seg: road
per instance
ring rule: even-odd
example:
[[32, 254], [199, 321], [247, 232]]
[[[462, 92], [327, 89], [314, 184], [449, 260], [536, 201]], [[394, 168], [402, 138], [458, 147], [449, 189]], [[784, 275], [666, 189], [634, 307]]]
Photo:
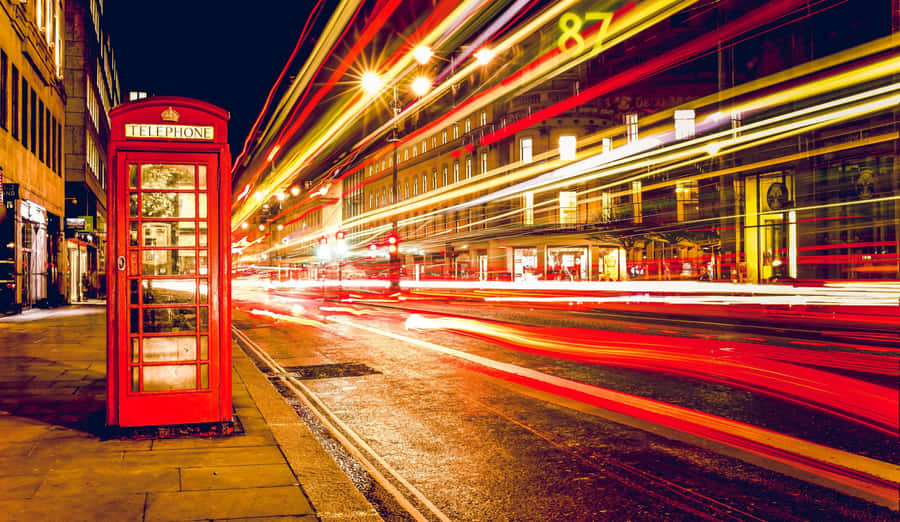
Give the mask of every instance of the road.
[[[897, 441], [896, 348], [875, 340], [829, 338], [810, 341], [808, 333], [776, 328], [763, 337], [758, 324], [751, 334], [702, 320], [687, 325], [684, 319], [616, 316], [557, 308], [538, 309], [469, 302], [428, 301], [348, 303], [239, 287], [235, 292], [234, 322], [241, 344], [258, 350], [254, 357], [300, 413], [319, 433], [351, 476], [387, 519], [410, 519], [410, 508], [430, 520], [756, 520], [889, 519], [895, 515], [900, 457]], [[344, 438], [374, 470], [332, 439]], [[337, 427], [338, 434], [328, 434], [315, 414]]]

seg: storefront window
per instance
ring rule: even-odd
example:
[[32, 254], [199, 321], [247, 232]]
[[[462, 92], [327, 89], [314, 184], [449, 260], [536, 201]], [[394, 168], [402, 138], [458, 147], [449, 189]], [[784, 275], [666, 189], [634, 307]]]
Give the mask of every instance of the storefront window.
[[514, 272], [514, 281], [533, 281], [538, 279], [538, 256], [536, 248], [515, 248], [513, 256]]
[[552, 280], [574, 281], [587, 280], [589, 276], [588, 268], [589, 264], [589, 249], [586, 247], [547, 247], [547, 279]]

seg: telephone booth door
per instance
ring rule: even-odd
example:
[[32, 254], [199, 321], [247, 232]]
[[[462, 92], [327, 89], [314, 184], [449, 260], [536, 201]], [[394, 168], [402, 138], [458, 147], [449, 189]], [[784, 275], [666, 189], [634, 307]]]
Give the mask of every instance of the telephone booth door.
[[228, 422], [231, 418], [229, 272], [230, 184], [227, 153], [193, 144], [159, 142], [141, 143], [127, 142], [120, 147], [112, 146], [111, 159], [109, 270], [108, 424], [123, 427]]

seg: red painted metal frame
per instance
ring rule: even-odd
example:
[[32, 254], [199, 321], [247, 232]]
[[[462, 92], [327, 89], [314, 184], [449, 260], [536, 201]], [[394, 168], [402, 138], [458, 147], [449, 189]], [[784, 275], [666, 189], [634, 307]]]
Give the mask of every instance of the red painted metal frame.
[[[182, 97], [155, 97], [119, 105], [110, 111], [111, 137], [108, 153], [110, 171], [107, 192], [108, 221], [107, 244], [107, 425], [125, 427], [225, 422], [232, 419], [230, 218], [231, 196], [231, 160], [227, 142], [227, 111], [205, 102]], [[128, 256], [128, 213], [127, 162], [170, 162], [207, 164], [208, 223], [209, 275], [208, 299], [209, 313], [209, 390], [138, 393], [130, 393], [128, 316], [129, 304], [128, 269], [119, 272], [117, 265], [118, 256]], [[130, 123], [213, 126], [215, 138], [210, 141], [126, 138], [125, 125]], [[171, 107], [181, 116], [177, 122], [162, 121], [162, 113]]]

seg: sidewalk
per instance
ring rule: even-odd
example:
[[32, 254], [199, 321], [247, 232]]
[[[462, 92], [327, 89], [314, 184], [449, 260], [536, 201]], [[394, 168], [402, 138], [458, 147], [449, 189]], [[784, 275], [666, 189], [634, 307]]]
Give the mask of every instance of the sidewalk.
[[233, 354], [233, 405], [242, 431], [231, 436], [211, 438], [108, 439], [105, 429], [105, 307], [92, 304], [47, 310], [34, 310], [0, 319], [0, 520], [228, 520], [252, 518], [256, 520], [380, 520], [377, 514], [268, 381], [236, 345]]

